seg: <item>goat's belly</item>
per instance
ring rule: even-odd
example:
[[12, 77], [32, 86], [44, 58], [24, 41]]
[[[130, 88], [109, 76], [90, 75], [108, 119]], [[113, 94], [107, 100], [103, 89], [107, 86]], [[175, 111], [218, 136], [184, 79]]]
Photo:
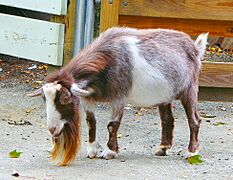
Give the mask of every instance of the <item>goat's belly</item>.
[[135, 85], [132, 89], [127, 99], [127, 102], [138, 106], [145, 107], [149, 107], [157, 105], [164, 103], [170, 102], [172, 93], [170, 92], [172, 91], [170, 85], [165, 82], [161, 83], [157, 83], [149, 82], [148, 83], [144, 82], [144, 84], [141, 80], [141, 82], [139, 85]]
[[[136, 38], [127, 38], [127, 42], [131, 51], [131, 56], [132, 56], [131, 60], [132, 68], [132, 87], [127, 99], [129, 103], [136, 104], [134, 105], [147, 107], [156, 105], [167, 102], [171, 99], [172, 93], [172, 87], [169, 81], [165, 78], [163, 73], [161, 72], [159, 68], [154, 65], [154, 66], [151, 64], [141, 55], [137, 45], [138, 41]], [[152, 56], [150, 60], [154, 60]]]

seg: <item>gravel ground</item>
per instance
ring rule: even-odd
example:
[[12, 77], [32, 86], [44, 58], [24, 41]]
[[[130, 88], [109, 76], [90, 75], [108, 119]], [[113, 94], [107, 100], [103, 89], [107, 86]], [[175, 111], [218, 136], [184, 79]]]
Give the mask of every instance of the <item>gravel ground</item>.
[[[149, 110], [141, 109], [138, 114], [138, 109], [134, 108], [127, 108], [119, 133], [119, 140], [120, 152], [117, 159], [111, 160], [95, 159], [91, 160], [85, 157], [86, 142], [87, 136], [87, 127], [85, 121], [83, 121], [82, 140], [82, 148], [76, 160], [72, 165], [64, 167], [59, 167], [52, 165], [49, 161], [49, 154], [47, 151], [50, 147], [50, 136], [45, 126], [45, 119], [44, 104], [41, 98], [30, 98], [25, 96], [26, 92], [32, 90], [29, 84], [12, 84], [12, 81], [0, 82], [0, 128], [1, 126], [0, 134], [1, 138], [0, 143], [0, 179], [55, 179], [96, 179], [140, 179], [138, 180], [162, 179], [233, 179], [233, 152], [231, 147], [233, 143], [233, 112], [232, 103], [199, 102], [199, 108], [202, 114], [211, 114], [217, 116], [214, 118], [203, 118], [200, 134], [201, 149], [200, 153], [204, 162], [198, 165], [192, 165], [188, 164], [183, 155], [187, 147], [189, 135], [188, 124], [183, 110], [178, 102], [174, 102], [174, 114], [176, 121], [174, 145], [169, 156], [163, 157], [156, 157], [154, 154], [156, 146], [160, 144], [160, 135], [161, 131], [159, 115], [157, 109]], [[103, 148], [107, 141], [107, 130], [106, 126], [110, 119], [110, 109], [103, 105], [99, 105], [96, 113], [98, 122], [98, 141]], [[8, 157], [8, 153], [15, 149], [23, 152], [19, 159], [13, 159]], [[15, 171], [21, 175], [17, 178], [11, 175]], [[217, 126], [219, 122], [224, 124]]]

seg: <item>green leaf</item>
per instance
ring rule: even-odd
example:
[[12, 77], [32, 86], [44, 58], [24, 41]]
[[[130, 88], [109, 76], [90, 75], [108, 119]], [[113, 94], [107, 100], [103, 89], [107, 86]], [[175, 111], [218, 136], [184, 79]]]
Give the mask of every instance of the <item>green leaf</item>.
[[18, 152], [15, 150], [10, 152], [9, 152], [8, 156], [11, 158], [19, 158], [22, 152]]
[[206, 118], [215, 118], [216, 116], [217, 115], [208, 114], [205, 114], [201, 115], [201, 117]]
[[217, 122], [213, 124], [215, 126], [226, 125], [226, 123], [222, 122]]
[[196, 156], [192, 156], [188, 158], [187, 157], [187, 162], [192, 165], [196, 165], [204, 162], [205, 161], [201, 160], [201, 156], [199, 155], [194, 155]]

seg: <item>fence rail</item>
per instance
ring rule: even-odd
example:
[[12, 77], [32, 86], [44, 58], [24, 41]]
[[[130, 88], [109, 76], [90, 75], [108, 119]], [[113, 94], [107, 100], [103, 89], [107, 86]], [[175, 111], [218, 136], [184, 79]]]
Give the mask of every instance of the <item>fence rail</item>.
[[67, 11], [67, 0], [1, 0], [0, 3], [0, 5], [3, 5], [12, 7], [25, 9], [30, 10], [47, 13], [51, 14], [62, 15], [66, 15]]

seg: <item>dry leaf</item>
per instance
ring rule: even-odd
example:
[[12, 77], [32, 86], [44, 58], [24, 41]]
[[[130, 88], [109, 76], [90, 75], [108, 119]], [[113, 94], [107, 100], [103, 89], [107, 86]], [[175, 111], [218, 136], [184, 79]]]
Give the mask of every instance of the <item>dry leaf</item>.
[[217, 126], [226, 125], [228, 123], [221, 122], [217, 122], [212, 125]]
[[217, 115], [209, 114], [201, 114], [201, 117], [206, 118], [215, 118], [216, 116]]
[[122, 136], [122, 134], [120, 132], [117, 136], [117, 138], [121, 138]]

